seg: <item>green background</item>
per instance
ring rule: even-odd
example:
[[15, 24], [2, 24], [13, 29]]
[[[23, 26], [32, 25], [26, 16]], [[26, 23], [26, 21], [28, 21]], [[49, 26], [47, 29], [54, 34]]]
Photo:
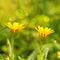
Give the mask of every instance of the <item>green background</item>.
[[[46, 40], [47, 38], [47, 42], [44, 44], [49, 47], [49, 51], [48, 55], [47, 60], [58, 60], [56, 52], [60, 50], [60, 0], [0, 0], [0, 54], [4, 56], [4, 58], [7, 54], [8, 56], [7, 38], [11, 38], [10, 30], [6, 27], [6, 23], [10, 21], [11, 22], [16, 22], [23, 23], [25, 27], [25, 28], [17, 33], [14, 41], [15, 42], [14, 44], [15, 50], [14, 48], [15, 52], [15, 55], [19, 56], [18, 55], [24, 58], [27, 58], [34, 50], [36, 48], [39, 46], [38, 41], [39, 39], [40, 41], [40, 37], [38, 36], [38, 32], [36, 31], [34, 27], [39, 25], [44, 27], [48, 27], [54, 29], [55, 32], [47, 37]], [[46, 17], [46, 16], [50, 19], [46, 22], [44, 21], [44, 17]]]

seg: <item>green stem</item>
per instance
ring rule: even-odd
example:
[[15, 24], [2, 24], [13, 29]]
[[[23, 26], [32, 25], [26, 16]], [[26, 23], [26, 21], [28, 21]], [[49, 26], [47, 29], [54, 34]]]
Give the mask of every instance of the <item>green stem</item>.
[[40, 48], [41, 50], [42, 48], [42, 40], [41, 38], [39, 42]]
[[42, 55], [42, 46], [43, 48], [42, 44], [42, 40], [41, 38], [38, 42], [40, 47], [39, 46], [38, 51], [37, 60], [43, 60]]
[[12, 37], [11, 42], [11, 60], [14, 60], [14, 39]]

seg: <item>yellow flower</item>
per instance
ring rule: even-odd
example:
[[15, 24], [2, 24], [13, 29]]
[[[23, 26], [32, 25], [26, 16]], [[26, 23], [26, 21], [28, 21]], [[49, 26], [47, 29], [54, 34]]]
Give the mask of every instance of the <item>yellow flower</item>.
[[57, 54], [57, 58], [59, 58], [60, 60], [60, 52], [58, 50]]
[[6, 24], [7, 26], [10, 30], [11, 31], [15, 33], [15, 32], [24, 28], [23, 24], [19, 24], [18, 22], [14, 22], [13, 24], [10, 22], [9, 22]]
[[46, 37], [50, 34], [54, 32], [55, 31], [50, 28], [46, 27], [44, 28], [39, 26], [36, 28], [35, 26], [35, 28], [38, 32], [41, 38], [42, 37]]

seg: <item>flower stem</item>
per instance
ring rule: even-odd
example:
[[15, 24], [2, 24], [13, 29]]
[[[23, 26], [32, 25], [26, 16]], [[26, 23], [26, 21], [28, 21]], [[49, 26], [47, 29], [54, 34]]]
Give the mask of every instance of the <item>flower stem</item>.
[[12, 37], [11, 42], [11, 60], [14, 60], [14, 39]]

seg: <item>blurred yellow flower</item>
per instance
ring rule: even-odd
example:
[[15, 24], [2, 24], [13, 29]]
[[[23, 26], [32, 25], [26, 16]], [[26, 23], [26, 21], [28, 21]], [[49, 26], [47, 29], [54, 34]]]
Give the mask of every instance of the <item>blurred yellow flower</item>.
[[50, 19], [48, 16], [44, 15], [40, 15], [40, 20], [46, 23], [47, 23], [51, 20]]
[[49, 22], [50, 19], [48, 18], [50, 17], [44, 16], [43, 20], [45, 21], [43, 22]]
[[57, 54], [57, 58], [59, 58], [60, 60], [60, 52], [58, 50]]
[[9, 22], [6, 24], [7, 26], [10, 30], [11, 31], [15, 33], [15, 32], [24, 28], [23, 24], [19, 24], [18, 22], [14, 22], [13, 24], [10, 22]]
[[5, 60], [9, 60], [9, 57], [7, 56], [6, 55]]
[[35, 26], [35, 28], [38, 32], [41, 38], [42, 36], [43, 38], [48, 36], [50, 34], [54, 32], [55, 31], [50, 28], [46, 27], [44, 28], [39, 26], [36, 28]]

